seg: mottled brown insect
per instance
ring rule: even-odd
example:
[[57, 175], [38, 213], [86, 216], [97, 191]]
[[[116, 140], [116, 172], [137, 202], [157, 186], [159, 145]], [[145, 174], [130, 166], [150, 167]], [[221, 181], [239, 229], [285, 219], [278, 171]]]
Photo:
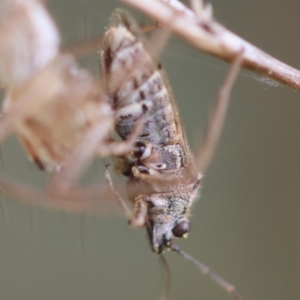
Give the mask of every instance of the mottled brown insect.
[[[114, 110], [116, 110], [116, 131], [122, 139], [126, 140], [131, 133], [137, 121], [143, 118], [144, 126], [138, 137], [133, 151], [128, 155], [120, 157], [117, 161], [116, 168], [129, 178], [128, 183], [130, 199], [134, 206], [134, 210], [132, 214], [115, 190], [107, 170], [107, 177], [113, 193], [125, 211], [130, 220], [130, 224], [135, 227], [146, 227], [152, 250], [160, 255], [167, 249], [177, 252], [192, 260], [199, 266], [199, 262], [195, 261], [181, 251], [173, 242], [177, 238], [186, 237], [190, 230], [190, 224], [188, 219], [191, 207], [196, 197], [200, 186], [202, 174], [209, 162], [221, 129], [228, 99], [228, 93], [236, 75], [241, 56], [238, 60], [223, 91], [226, 95], [221, 95], [208, 131], [208, 137], [205, 141], [202, 149], [195, 160], [188, 146], [179, 113], [164, 73], [147, 50], [149, 46], [141, 38], [136, 24], [132, 21], [121, 11], [117, 11], [112, 18], [112, 25], [105, 34], [101, 53], [106, 93]], [[240, 295], [235, 291], [233, 286], [218, 277], [215, 273], [211, 272], [211, 277], [221, 285], [234, 294], [237, 299], [241, 299]]]
[[[194, 167], [193, 158], [189, 150], [178, 111], [165, 77], [158, 64], [154, 63], [141, 40], [132, 27], [124, 27], [130, 23], [126, 21], [109, 29], [104, 37], [102, 58], [106, 87], [106, 91], [109, 96], [113, 109], [117, 110], [116, 119], [116, 130], [122, 139], [126, 140], [131, 133], [135, 124], [142, 117], [144, 121], [144, 127], [137, 139], [134, 150], [118, 162], [118, 168], [124, 175], [129, 176], [130, 185], [147, 185], [154, 191], [144, 194], [139, 193], [138, 197], [133, 199], [136, 208], [133, 217], [130, 221], [133, 226], [142, 227], [146, 225], [152, 247], [155, 252], [161, 253], [174, 237], [181, 237], [188, 233], [190, 228], [188, 218], [190, 207], [198, 191], [201, 176]], [[179, 179], [174, 182], [168, 182], [169, 178]], [[116, 16], [120, 18], [125, 18], [124, 13]]]

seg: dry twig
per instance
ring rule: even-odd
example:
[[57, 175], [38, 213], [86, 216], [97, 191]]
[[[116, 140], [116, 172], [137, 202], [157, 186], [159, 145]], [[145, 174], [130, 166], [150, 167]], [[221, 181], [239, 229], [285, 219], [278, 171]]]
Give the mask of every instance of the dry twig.
[[[203, 7], [199, 10], [201, 6], [197, 6], [197, 14], [185, 6], [177, 0], [122, 0], [122, 2], [134, 7], [163, 24], [168, 24], [169, 28], [192, 44], [194, 46], [202, 51], [206, 52], [228, 62], [232, 62], [240, 49], [244, 49], [244, 67], [255, 72], [273, 79], [290, 87], [300, 90], [300, 71], [293, 68], [278, 60], [231, 32], [212, 18], [210, 7]], [[181, 16], [169, 22], [171, 16], [180, 11]]]

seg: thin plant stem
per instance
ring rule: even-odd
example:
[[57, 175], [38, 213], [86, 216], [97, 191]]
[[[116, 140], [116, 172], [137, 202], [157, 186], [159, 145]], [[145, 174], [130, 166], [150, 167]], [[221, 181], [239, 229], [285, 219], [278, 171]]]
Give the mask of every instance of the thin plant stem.
[[[300, 71], [284, 63], [268, 54], [227, 29], [211, 17], [204, 8], [203, 14], [195, 13], [180, 2], [176, 0], [120, 0], [153, 18], [162, 25], [167, 24], [170, 29], [175, 33], [181, 36], [197, 49], [229, 62], [233, 61], [240, 49], [244, 49], [244, 58], [243, 67], [270, 78], [293, 88], [300, 90]], [[170, 23], [170, 17], [176, 13], [180, 12], [181, 16], [174, 19]]]

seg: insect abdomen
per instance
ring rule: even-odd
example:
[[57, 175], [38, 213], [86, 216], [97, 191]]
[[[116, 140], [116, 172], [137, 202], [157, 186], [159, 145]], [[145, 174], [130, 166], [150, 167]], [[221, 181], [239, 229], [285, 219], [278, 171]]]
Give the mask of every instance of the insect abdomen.
[[138, 119], [143, 118], [144, 122], [144, 127], [138, 139], [140, 142], [163, 146], [171, 143], [178, 134], [173, 112], [172, 106], [170, 102], [168, 91], [163, 80], [161, 73], [149, 54], [144, 47], [143, 43], [126, 28], [121, 25], [117, 27], [113, 27], [108, 30], [105, 36], [103, 46], [103, 65], [105, 77], [105, 81], [110, 99], [114, 108], [117, 112], [116, 117], [116, 130], [122, 139], [127, 139]]

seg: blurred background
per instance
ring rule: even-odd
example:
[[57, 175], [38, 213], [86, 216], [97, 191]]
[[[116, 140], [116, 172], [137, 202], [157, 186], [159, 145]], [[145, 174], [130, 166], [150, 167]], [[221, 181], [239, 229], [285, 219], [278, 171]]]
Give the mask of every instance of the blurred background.
[[[300, 99], [299, 92], [265, 79], [256, 74], [242, 70], [234, 89], [224, 132], [214, 160], [205, 177], [202, 195], [193, 208], [192, 231], [188, 239], [179, 242], [182, 249], [205, 263], [237, 287], [246, 300], [266, 300], [299, 299], [300, 295], [300, 158]], [[95, 217], [48, 210], [21, 204], [1, 194], [0, 233], [0, 299], [42, 300], [149, 299], [158, 299], [162, 276], [157, 257], [150, 251], [144, 230], [134, 230], [128, 227], [125, 219], [119, 213]], [[195, 50], [178, 37], [173, 37], [163, 53], [162, 63], [169, 75], [192, 149], [196, 152], [201, 142], [208, 118], [229, 65]], [[214, 15], [220, 22], [239, 35], [279, 59], [297, 68], [300, 66], [299, 1], [260, 0], [213, 0]], [[93, 36], [104, 31], [111, 13], [121, 3], [110, 0], [48, 0], [47, 5], [57, 24], [65, 46], [85, 36]], [[172, 253], [167, 253], [173, 276], [170, 300], [186, 299], [231, 299], [233, 298], [200, 273], [193, 265]], [[27, 162], [26, 156], [15, 138], [11, 137], [1, 146], [2, 160], [1, 173], [16, 179], [38, 186], [44, 183], [48, 176]], [[104, 171], [102, 159], [95, 161], [88, 173], [92, 180], [100, 180]], [[82, 64], [93, 72], [98, 73], [97, 54], [91, 58], [82, 60]], [[147, 20], [139, 15], [138, 20]]]

